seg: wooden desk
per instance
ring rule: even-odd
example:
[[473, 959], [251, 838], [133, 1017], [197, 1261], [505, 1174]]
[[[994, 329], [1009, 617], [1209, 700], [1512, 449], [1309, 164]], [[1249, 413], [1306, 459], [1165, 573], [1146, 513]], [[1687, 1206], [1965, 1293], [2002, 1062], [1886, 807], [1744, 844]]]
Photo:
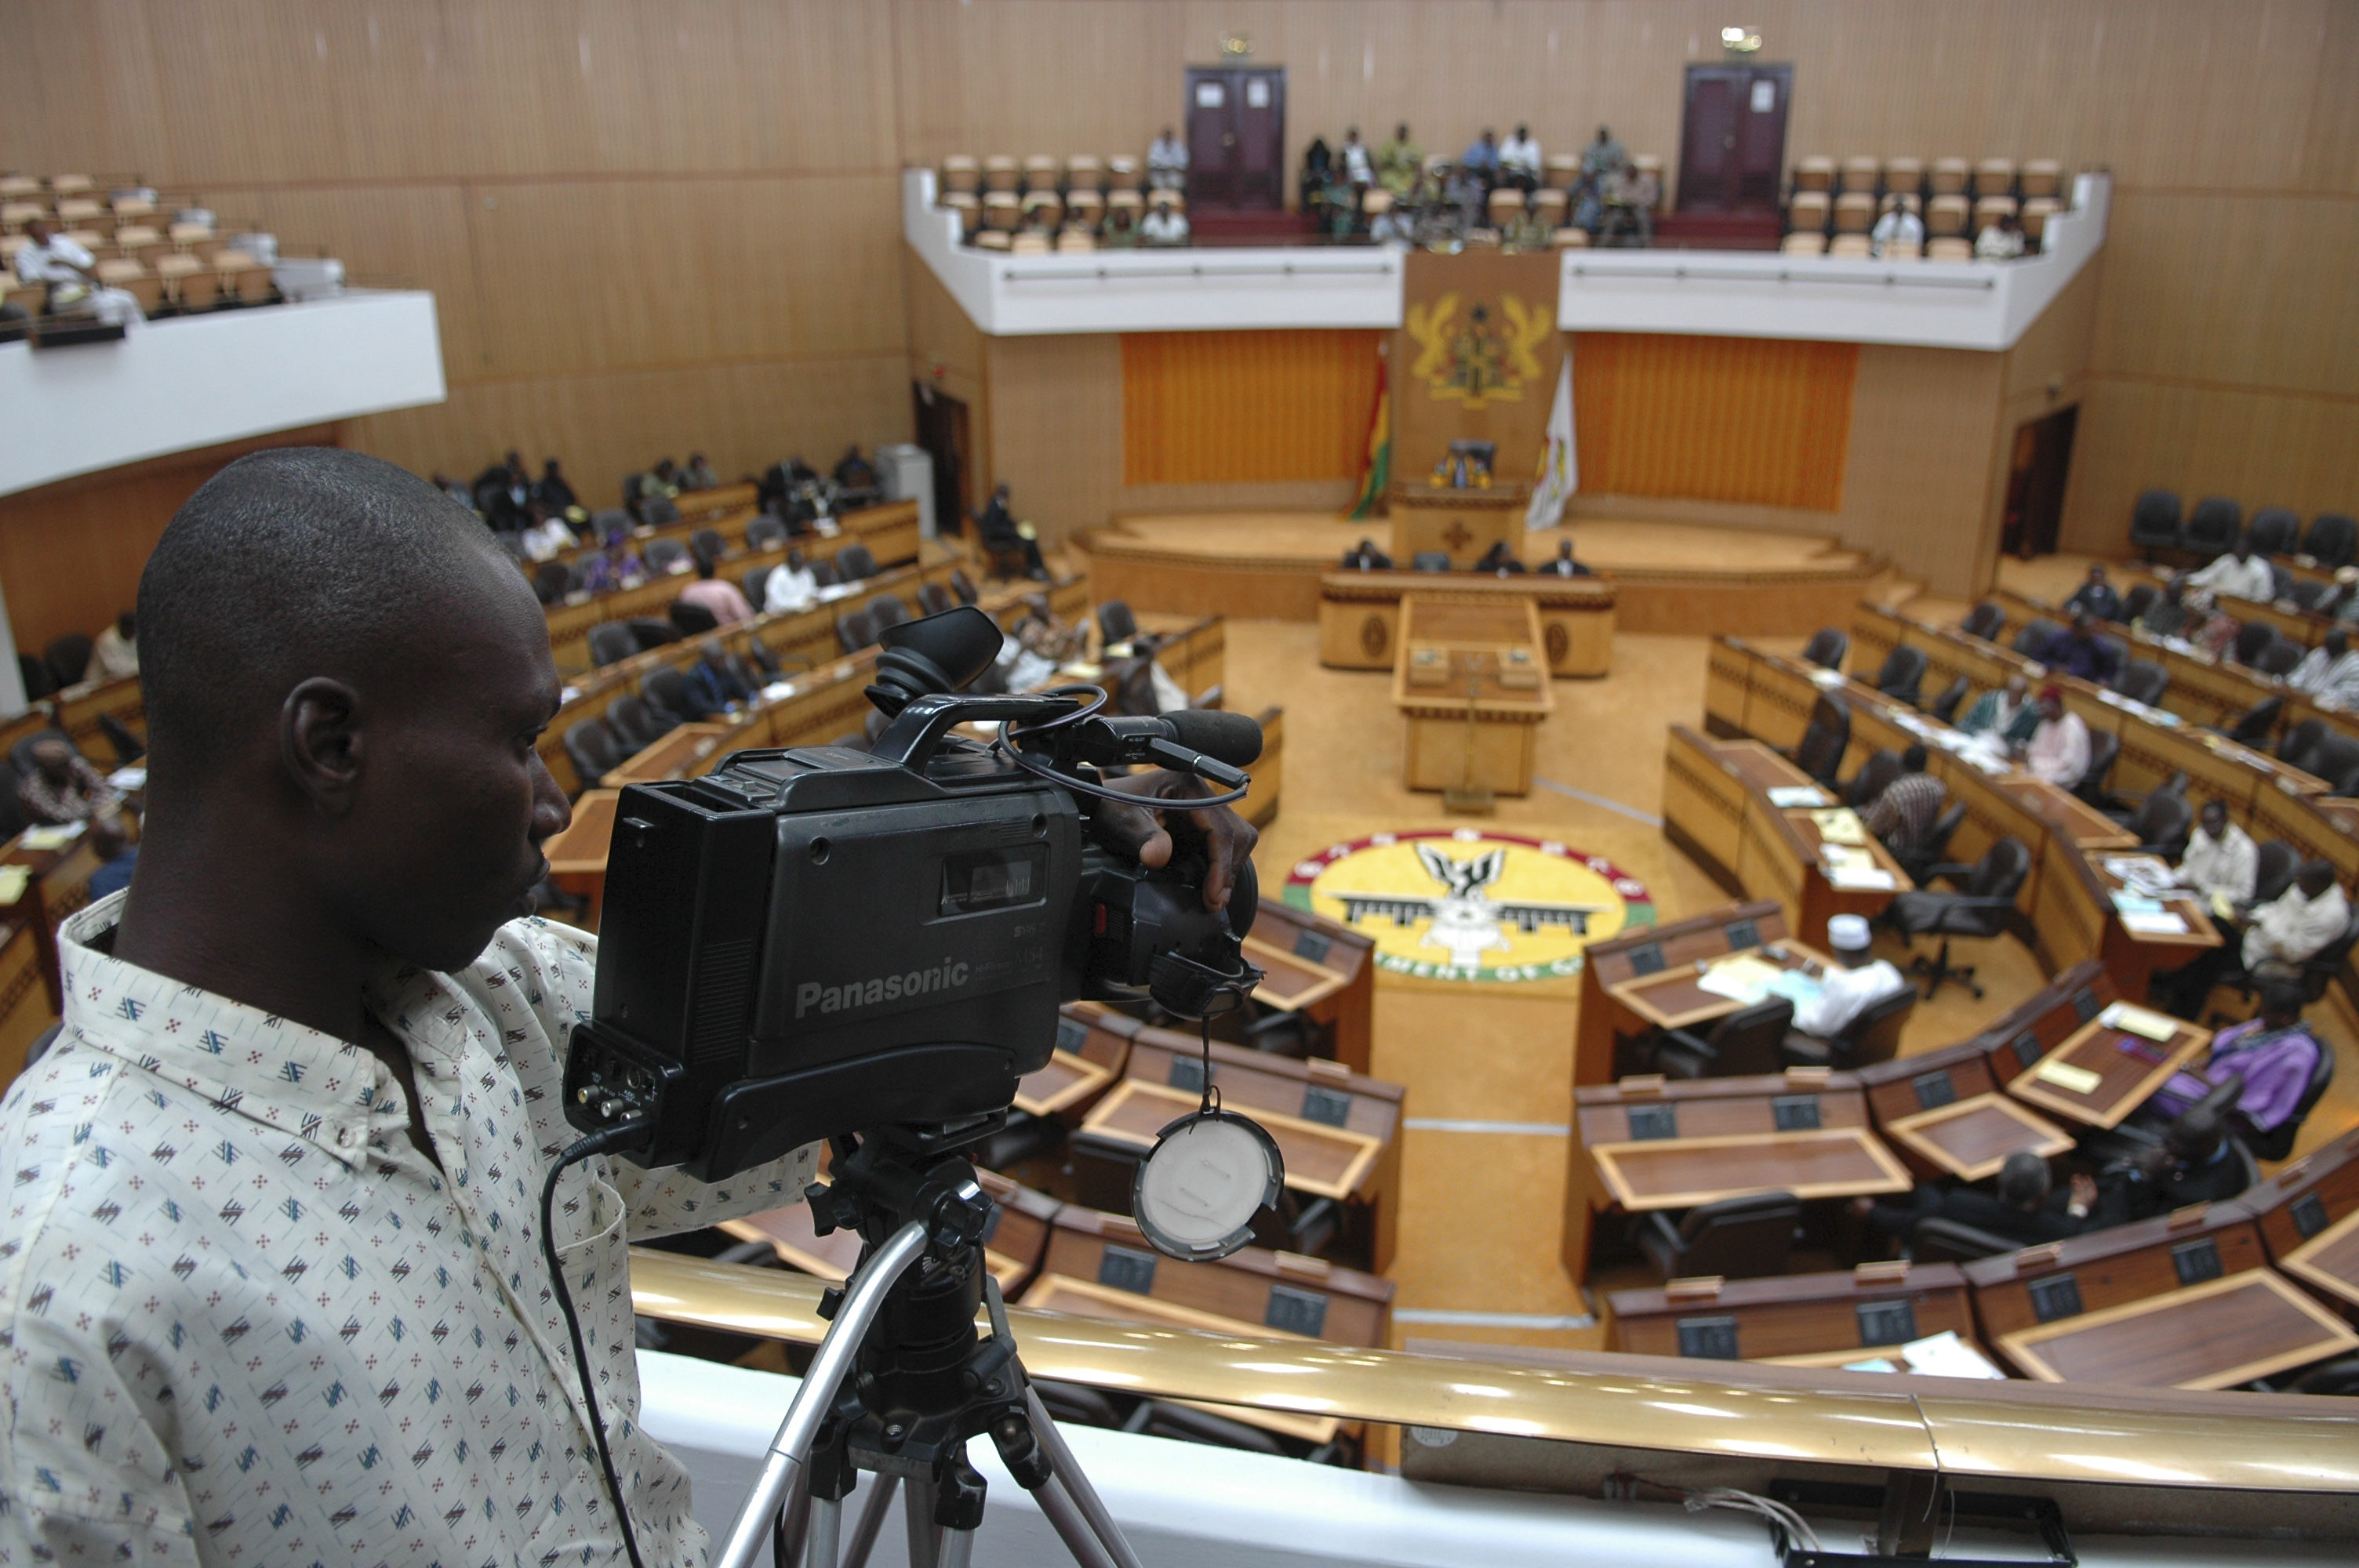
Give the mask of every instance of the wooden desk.
[[1884, 1134], [1907, 1152], [1915, 1154], [1940, 1173], [1975, 1182], [1995, 1175], [2012, 1153], [2028, 1152], [2049, 1160], [2071, 1151], [2076, 1140], [2033, 1111], [1994, 1091], [1896, 1119], [1882, 1128]]
[[59, 1019], [59, 1011], [49, 1004], [49, 994], [43, 984], [43, 952], [30, 918], [19, 914], [0, 923], [0, 1090], [23, 1072], [27, 1052], [44, 1031]]
[[602, 912], [603, 884], [620, 790], [600, 789], [584, 792], [574, 803], [570, 826], [545, 842], [543, 849], [549, 864], [549, 880], [560, 891], [588, 900], [587, 925], [592, 931], [597, 928]]
[[1604, 676], [1611, 669], [1616, 593], [1610, 577], [1567, 578], [1537, 574], [1499, 578], [1469, 574], [1440, 579], [1432, 573], [1396, 570], [1377, 572], [1343, 571], [1326, 573], [1321, 579], [1321, 663], [1331, 668], [1387, 670], [1393, 666], [1398, 638], [1399, 605], [1402, 596], [1446, 586], [1452, 593], [1530, 600], [1537, 607], [1549, 674], [1561, 678]]
[[1748, 1134], [1600, 1145], [1588, 1150], [1603, 1184], [1620, 1207], [1631, 1212], [1685, 1208], [1751, 1194], [1783, 1191], [1802, 1200], [1900, 1193], [1914, 1185], [1906, 1170], [1866, 1128], [1849, 1127], [1787, 1133]]
[[2343, 1303], [2346, 1313], [2359, 1306], [2359, 1211], [2346, 1216], [2283, 1257], [2279, 1266], [2297, 1280]]
[[1785, 1358], [1843, 1352], [1837, 1364], [1949, 1330], [1972, 1342], [1976, 1332], [1965, 1278], [1954, 1264], [1866, 1264], [1856, 1270], [1735, 1281], [1686, 1280], [1667, 1287], [1611, 1292], [1611, 1348], [1624, 1353], [1728, 1359]]
[[2224, 1389], [2359, 1348], [2359, 1334], [2282, 1278], [2267, 1269], [2256, 1269], [2111, 1308], [2003, 1336], [1999, 1344], [2009, 1358], [2034, 1378], [2051, 1382], [2079, 1381], [2192, 1390]]
[[723, 742], [741, 734], [748, 726], [745, 721], [697, 722], [682, 724], [637, 752], [607, 775], [605, 785], [614, 790], [628, 784], [670, 781], [705, 771], [701, 765], [723, 749]]
[[2002, 1347], [2014, 1332], [2154, 1296], [2211, 1279], [2264, 1269], [2267, 1261], [2257, 1229], [2248, 1216], [2233, 1203], [2195, 1206], [2154, 1218], [2101, 1229], [1962, 1265], [1984, 1334]]
[[[22, 834], [0, 847], [0, 864], [22, 865], [29, 875], [26, 892], [7, 913], [27, 924], [38, 953], [41, 979], [51, 1018], [62, 1015], [62, 989], [58, 930], [62, 921], [89, 904], [89, 881], [100, 863], [86, 829], [57, 849], [28, 849]], [[126, 824], [136, 827], [136, 817], [125, 816]]]
[[2290, 1161], [2231, 1202], [2256, 1221], [2269, 1256], [2280, 1262], [2335, 1224], [2359, 1210], [2359, 1128], [2355, 1128], [2307, 1155]]
[[1387, 500], [1391, 522], [1391, 555], [1397, 562], [1408, 563], [1419, 553], [1447, 553], [1453, 569], [1469, 569], [1495, 545], [1502, 543], [1519, 550], [1526, 532], [1525, 517], [1529, 497], [1528, 485], [1499, 481], [1485, 489], [1454, 489], [1397, 482], [1388, 488]]
[[1020, 1079], [1013, 1104], [1017, 1110], [1035, 1117], [1077, 1118], [1086, 1112], [1121, 1076], [1128, 1061], [1131, 1040], [1142, 1025], [1126, 1016], [1094, 1002], [1068, 1004], [1060, 1010], [1057, 1043], [1048, 1065]]
[[[2043, 1056], [2034, 1067], [2013, 1077], [2006, 1086], [2010, 1096], [2086, 1126], [2108, 1130], [2117, 1125], [2211, 1043], [2212, 1033], [2184, 1021], [2171, 1020], [2176, 1027], [2171, 1040], [2158, 1044], [2104, 1024], [2100, 1017], [2090, 1020]], [[2049, 1076], [2058, 1067], [2095, 1075], [2087, 1087], [2076, 1087]]]
[[1607, 989], [1614, 1000], [1643, 1022], [1656, 1029], [1700, 1029], [1747, 1005], [1704, 987], [1701, 981], [1719, 962], [1743, 956], [1784, 970], [1821, 973], [1833, 963], [1830, 957], [1800, 942], [1786, 939], [1740, 953], [1731, 953], [1618, 982]]
[[1343, 924], [1271, 898], [1261, 904], [1245, 945], [1252, 960], [1270, 975], [1255, 999], [1271, 1006], [1300, 1013], [1325, 1029], [1332, 1057], [1358, 1073], [1367, 1073], [1372, 1051], [1375, 939]]
[[1455, 596], [1440, 589], [1408, 596], [1402, 600], [1403, 629], [1395, 665], [1393, 700], [1408, 725], [1404, 775], [1408, 789], [1523, 795], [1531, 789], [1536, 728], [1554, 711], [1549, 682], [1540, 660], [1542, 643], [1536, 609], [1528, 599], [1504, 602], [1489, 597]]
[[1620, 989], [1625, 982], [1680, 968], [1691, 968], [1695, 961], [1780, 942], [1790, 929], [1777, 903], [1756, 901], [1712, 908], [1682, 921], [1625, 931], [1607, 940], [1592, 944], [1584, 952], [1576, 1028], [1573, 1077], [1575, 1086], [1607, 1083], [1616, 1076], [1616, 1038], [1659, 1026], [1652, 1015], [1638, 1012]]
[[[115, 719], [136, 738], [145, 741], [144, 697], [137, 675], [109, 680], [89, 681], [59, 691], [49, 699], [55, 712], [55, 723], [88, 758], [116, 756], [98, 722], [102, 714]], [[0, 749], [14, 745], [16, 737], [0, 735]], [[103, 774], [110, 766], [94, 763]]]
[[1633, 1076], [1611, 1085], [1577, 1087], [1574, 1094], [1576, 1128], [1582, 1142], [1593, 1145], [1834, 1128], [1867, 1128], [1869, 1110], [1856, 1075], [1817, 1067], [1794, 1067], [1781, 1074], [1667, 1081], [1658, 1075]]

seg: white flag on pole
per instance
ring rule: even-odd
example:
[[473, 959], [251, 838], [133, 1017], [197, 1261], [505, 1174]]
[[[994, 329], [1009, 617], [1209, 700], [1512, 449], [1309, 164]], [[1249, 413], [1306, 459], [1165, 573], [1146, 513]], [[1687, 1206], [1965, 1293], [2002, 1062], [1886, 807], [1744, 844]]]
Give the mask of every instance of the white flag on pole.
[[1527, 531], [1556, 526], [1561, 520], [1566, 503], [1578, 487], [1571, 367], [1571, 344], [1569, 336], [1564, 346], [1558, 385], [1548, 426], [1548, 442], [1527, 515]]

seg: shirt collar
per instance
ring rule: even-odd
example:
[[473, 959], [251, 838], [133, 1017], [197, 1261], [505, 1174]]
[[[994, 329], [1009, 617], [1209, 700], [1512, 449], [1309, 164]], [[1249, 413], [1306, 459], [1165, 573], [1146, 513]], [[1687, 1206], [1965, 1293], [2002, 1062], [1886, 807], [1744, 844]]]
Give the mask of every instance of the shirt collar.
[[[407, 1120], [408, 1108], [392, 1075], [367, 1048], [114, 957], [95, 946], [114, 931], [126, 893], [97, 900], [60, 926], [64, 1036], [203, 1096], [217, 1108], [306, 1140], [351, 1166], [365, 1162], [372, 1136]], [[454, 1057], [467, 1037], [468, 1000], [446, 978], [390, 961], [364, 989], [366, 1005], [430, 1072]]]

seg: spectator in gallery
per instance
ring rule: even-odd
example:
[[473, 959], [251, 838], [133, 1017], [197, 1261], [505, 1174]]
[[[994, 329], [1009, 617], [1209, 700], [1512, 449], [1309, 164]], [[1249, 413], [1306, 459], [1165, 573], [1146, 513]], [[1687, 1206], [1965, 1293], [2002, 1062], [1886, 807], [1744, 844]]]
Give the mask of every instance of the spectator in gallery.
[[1540, 145], [1530, 135], [1528, 126], [1519, 123], [1511, 136], [1498, 149], [1500, 181], [1528, 193], [1538, 188], [1544, 170], [1544, 161]]
[[1104, 248], [1136, 248], [1141, 242], [1139, 220], [1136, 208], [1127, 204], [1111, 205], [1103, 222], [1100, 243]]
[[1902, 254], [1921, 254], [1925, 235], [1924, 225], [1917, 211], [1918, 199], [1912, 195], [1900, 194], [1886, 197], [1884, 211], [1872, 230], [1870, 236], [1875, 254], [1880, 257], [1893, 254], [1897, 246]]
[[610, 534], [605, 548], [582, 564], [582, 589], [593, 595], [636, 586], [646, 579], [647, 571], [643, 560], [631, 546], [627, 529], [617, 528]]
[[578, 497], [560, 470], [558, 459], [546, 459], [542, 476], [532, 487], [531, 499], [554, 515], [560, 515], [580, 504]]
[[534, 508], [536, 520], [521, 532], [520, 540], [527, 559], [538, 563], [552, 559], [564, 550], [578, 546], [579, 536], [562, 516], [543, 513], [537, 502]]
[[1421, 148], [1411, 139], [1408, 125], [1403, 123], [1397, 125], [1393, 138], [1381, 146], [1376, 154], [1375, 171], [1378, 183], [1394, 194], [1397, 199], [1407, 196], [1417, 188], [1423, 176], [1423, 156]]
[[1185, 188], [1189, 165], [1189, 152], [1185, 144], [1177, 137], [1172, 127], [1166, 125], [1159, 135], [1151, 143], [1147, 160], [1147, 178], [1149, 189], [1180, 190]]
[[1634, 234], [1639, 246], [1652, 245], [1652, 217], [1659, 198], [1659, 183], [1650, 170], [1643, 170], [1627, 161], [1607, 178], [1605, 186], [1606, 227], [1616, 232]]
[[1602, 183], [1620, 168], [1627, 159], [1626, 151], [1605, 124], [1599, 124], [1594, 140], [1582, 152], [1582, 171], [1585, 177]]
[[1485, 195], [1499, 182], [1501, 171], [1501, 157], [1495, 131], [1486, 125], [1474, 142], [1470, 145], [1459, 161], [1459, 168], [1481, 182]]
[[1414, 242], [1416, 218], [1414, 211], [1403, 202], [1397, 200], [1389, 190], [1369, 190], [1363, 198], [1365, 211], [1370, 215], [1369, 232], [1371, 242], [1380, 244], [1408, 244]]
[[1369, 149], [1360, 137], [1357, 127], [1347, 128], [1346, 136], [1338, 155], [1338, 162], [1343, 181], [1356, 190], [1364, 190], [1375, 183], [1376, 175]]
[[26, 821], [36, 824], [60, 825], [89, 821], [97, 816], [115, 814], [121, 798], [68, 741], [54, 733], [38, 739], [29, 750], [31, 766], [19, 782], [18, 793]]
[[473, 492], [467, 485], [447, 473], [438, 470], [431, 477], [430, 482], [438, 489], [471, 511], [476, 510], [476, 503]]
[[702, 452], [692, 452], [686, 467], [679, 475], [679, 489], [684, 492], [708, 491], [718, 487], [717, 474]]
[[2004, 212], [1992, 223], [1984, 226], [1976, 239], [1974, 253], [1978, 259], [2000, 261], [2020, 258], [2025, 253], [2025, 237], [2015, 213]]
[[2123, 600], [2108, 581], [2106, 569], [2103, 564], [2092, 564], [2084, 580], [2064, 602], [2063, 610], [2075, 614], [2085, 614], [2104, 622], [2122, 621]]
[[27, 286], [47, 284], [46, 312], [51, 316], [89, 316], [109, 326], [136, 327], [147, 319], [132, 294], [99, 283], [92, 253], [45, 218], [36, 218], [27, 225], [25, 243], [17, 249], [13, 265], [18, 281]]
[[1344, 552], [1341, 564], [1343, 569], [1364, 571], [1390, 570], [1393, 563], [1390, 557], [1375, 546], [1371, 539], [1364, 537], [1355, 546]]
[[136, 613], [125, 610], [94, 641], [86, 679], [107, 680], [125, 678], [138, 674]]
[[1015, 520], [1009, 506], [1010, 488], [1005, 481], [996, 486], [991, 498], [975, 515], [978, 537], [986, 549], [997, 555], [1020, 555], [1024, 559], [1026, 575], [1037, 581], [1047, 581], [1049, 576], [1032, 525]]
[[1311, 211], [1315, 200], [1332, 181], [1334, 176], [1335, 156], [1321, 135], [1316, 135], [1306, 148], [1299, 178], [1299, 199], [1304, 211]]
[[1502, 577], [1526, 574], [1529, 568], [1504, 539], [1494, 544], [1475, 564], [1473, 571]]
[[1562, 578], [1580, 578], [1595, 576], [1592, 568], [1575, 557], [1571, 540], [1567, 538], [1560, 541], [1556, 556], [1536, 569], [1537, 575], [1551, 575]]
[[2320, 708], [2336, 711], [2351, 711], [2359, 708], [2359, 651], [2353, 651], [2349, 633], [2339, 624], [2328, 633], [2321, 645], [2309, 651], [2286, 677], [2288, 685], [2312, 697]]
[[2102, 686], [2110, 684], [2119, 672], [2122, 657], [2118, 642], [2101, 633], [2096, 617], [2084, 611], [2074, 614], [2071, 626], [2049, 637], [2038, 656], [2051, 671]]
[[132, 878], [137, 856], [137, 847], [130, 842], [126, 827], [119, 814], [92, 817], [87, 838], [98, 863], [88, 881], [87, 896], [91, 903], [125, 889]]
[[806, 609], [818, 600], [817, 578], [799, 550], [789, 552], [787, 562], [770, 572], [764, 586], [764, 611], [770, 613]]
[[520, 531], [529, 520], [528, 510], [532, 499], [531, 483], [517, 451], [510, 450], [503, 460], [487, 467], [474, 481], [473, 505], [494, 529], [503, 532]]
[[754, 611], [743, 593], [735, 584], [718, 578], [716, 564], [708, 556], [699, 555], [694, 557], [693, 569], [698, 580], [681, 589], [678, 597], [679, 601], [696, 605], [711, 612], [718, 625], [726, 626], [752, 619]]
[[2257, 979], [2299, 979], [2300, 967], [2341, 935], [2351, 922], [2350, 905], [2331, 861], [2313, 858], [2299, 869], [2292, 884], [2274, 901], [2254, 907], [2240, 948], [2245, 972]]
[[2248, 537], [2240, 535], [2227, 551], [2184, 579], [2187, 588], [2210, 589], [2212, 593], [2267, 603], [2275, 596], [2275, 576], [2267, 562], [2254, 552]]
[[1187, 244], [1190, 235], [1189, 219], [1176, 203], [1163, 203], [1153, 207], [1140, 224], [1140, 235], [1149, 246], [1179, 246]]
[[1984, 694], [1968, 711], [1958, 727], [1968, 735], [1990, 734], [2011, 746], [2028, 741], [2039, 719], [2037, 706], [2027, 700], [2027, 679], [2021, 673], [2011, 673], [2002, 687]]
[[2087, 771], [2091, 756], [2091, 744], [2085, 722], [2067, 708], [2061, 688], [2052, 685], [2042, 688], [2035, 706], [2039, 719], [2024, 750], [2024, 765], [2037, 777], [2068, 791], [2076, 787]]

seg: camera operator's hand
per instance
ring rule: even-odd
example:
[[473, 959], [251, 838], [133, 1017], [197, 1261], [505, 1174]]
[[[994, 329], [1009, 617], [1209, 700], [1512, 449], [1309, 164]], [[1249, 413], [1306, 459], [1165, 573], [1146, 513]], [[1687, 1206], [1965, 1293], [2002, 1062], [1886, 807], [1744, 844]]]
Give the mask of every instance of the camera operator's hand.
[[[1239, 869], [1248, 864], [1258, 837], [1257, 830], [1228, 808], [1158, 813], [1147, 806], [1132, 807], [1108, 804], [1095, 816], [1095, 836], [1107, 849], [1130, 855], [1147, 868], [1161, 868], [1173, 858], [1175, 834], [1204, 848], [1209, 866], [1203, 886], [1203, 902], [1209, 910], [1222, 910], [1228, 904]], [[1105, 780], [1108, 788], [1148, 799], [1201, 798], [1213, 792], [1193, 774], [1161, 769]]]

